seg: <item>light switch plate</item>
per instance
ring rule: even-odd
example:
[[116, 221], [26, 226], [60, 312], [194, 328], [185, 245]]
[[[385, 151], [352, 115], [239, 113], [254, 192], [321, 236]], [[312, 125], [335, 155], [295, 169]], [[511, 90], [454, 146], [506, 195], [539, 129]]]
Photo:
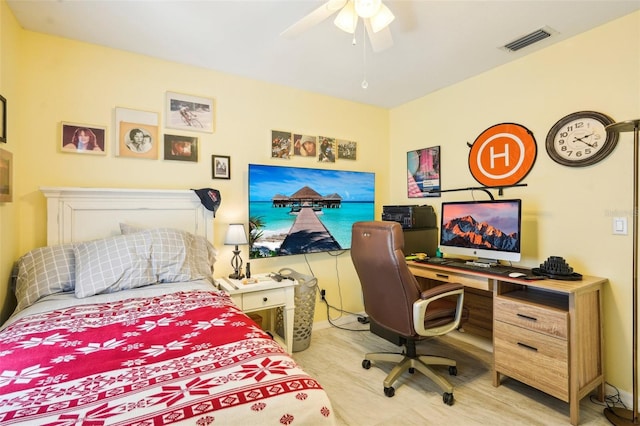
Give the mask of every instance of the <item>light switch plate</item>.
[[616, 235], [627, 235], [628, 233], [627, 222], [627, 218], [625, 217], [614, 217], [613, 220], [613, 234]]

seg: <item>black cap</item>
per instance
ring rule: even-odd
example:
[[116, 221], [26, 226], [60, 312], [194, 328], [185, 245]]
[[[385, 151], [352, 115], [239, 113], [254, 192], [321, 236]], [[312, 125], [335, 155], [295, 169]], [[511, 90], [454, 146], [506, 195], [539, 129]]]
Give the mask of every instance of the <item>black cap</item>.
[[207, 209], [213, 212], [213, 215], [215, 219], [215, 214], [220, 205], [221, 201], [221, 196], [219, 191], [215, 189], [207, 188], [203, 188], [199, 189], [191, 189], [196, 193], [200, 199], [203, 206]]

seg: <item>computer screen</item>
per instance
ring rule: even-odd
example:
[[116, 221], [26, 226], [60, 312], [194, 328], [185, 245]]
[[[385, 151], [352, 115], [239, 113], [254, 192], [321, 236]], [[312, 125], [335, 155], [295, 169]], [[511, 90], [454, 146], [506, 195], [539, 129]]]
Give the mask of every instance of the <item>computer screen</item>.
[[513, 261], [519, 261], [521, 256], [521, 200], [515, 199], [513, 200], [446, 202], [442, 204], [441, 220], [440, 249], [443, 254], [468, 256], [492, 263], [502, 260]]

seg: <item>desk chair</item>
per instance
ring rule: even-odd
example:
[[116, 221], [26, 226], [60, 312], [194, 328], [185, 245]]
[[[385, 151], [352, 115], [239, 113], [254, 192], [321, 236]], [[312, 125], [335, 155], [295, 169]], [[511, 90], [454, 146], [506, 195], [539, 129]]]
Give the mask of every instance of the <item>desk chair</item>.
[[351, 257], [362, 287], [365, 311], [372, 321], [380, 327], [398, 335], [405, 348], [404, 353], [367, 353], [362, 363], [362, 368], [369, 369], [372, 361], [396, 362], [395, 366], [384, 380], [384, 394], [390, 398], [395, 394], [394, 383], [402, 373], [408, 370], [413, 373], [417, 370], [435, 382], [443, 391], [443, 400], [448, 406], [453, 404], [453, 387], [446, 379], [435, 372], [429, 365], [449, 366], [449, 375], [457, 375], [456, 361], [438, 356], [420, 355], [416, 353], [416, 342], [426, 338], [446, 334], [459, 326], [463, 310], [463, 285], [455, 283], [446, 283], [425, 291], [421, 291], [418, 283], [406, 264], [403, 252], [403, 232], [399, 223], [384, 221], [356, 222], [352, 228]]

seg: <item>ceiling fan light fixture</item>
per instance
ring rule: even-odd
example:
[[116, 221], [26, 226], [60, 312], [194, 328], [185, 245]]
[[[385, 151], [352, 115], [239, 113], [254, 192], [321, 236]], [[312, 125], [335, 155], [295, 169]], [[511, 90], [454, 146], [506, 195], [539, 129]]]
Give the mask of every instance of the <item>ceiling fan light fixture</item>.
[[352, 0], [355, 4], [355, 10], [358, 16], [365, 18], [370, 18], [376, 14], [379, 10], [382, 5], [382, 0]]
[[334, 23], [337, 27], [346, 32], [352, 34], [354, 33], [357, 26], [358, 19], [358, 15], [356, 13], [353, 1], [348, 1], [344, 8], [339, 12], [334, 21]]
[[382, 4], [378, 11], [375, 15], [370, 18], [371, 29], [376, 33], [381, 30], [388, 26], [395, 18], [395, 17], [388, 7]]

